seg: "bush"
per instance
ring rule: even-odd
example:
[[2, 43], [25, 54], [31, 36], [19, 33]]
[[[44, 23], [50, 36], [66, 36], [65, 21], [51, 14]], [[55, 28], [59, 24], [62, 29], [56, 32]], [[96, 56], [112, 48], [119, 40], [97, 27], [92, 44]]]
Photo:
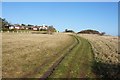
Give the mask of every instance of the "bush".
[[86, 30], [83, 30], [77, 33], [88, 34], [100, 34], [100, 32], [95, 30], [91, 30], [90, 29]]

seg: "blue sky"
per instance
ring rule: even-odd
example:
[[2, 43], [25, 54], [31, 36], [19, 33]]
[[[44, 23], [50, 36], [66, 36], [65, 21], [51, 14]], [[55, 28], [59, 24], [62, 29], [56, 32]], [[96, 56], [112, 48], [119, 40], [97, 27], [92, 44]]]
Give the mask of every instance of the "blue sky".
[[49, 25], [53, 25], [56, 29], [60, 31], [64, 31], [66, 29], [71, 29], [77, 32], [86, 29], [92, 29], [100, 31], [105, 32], [108, 34], [113, 35], [118, 35], [118, 3], [116, 2], [3, 2], [2, 5], [2, 17], [7, 19], [10, 22], [14, 24], [18, 23], [20, 24], [22, 23], [27, 24], [40, 25], [44, 24]]

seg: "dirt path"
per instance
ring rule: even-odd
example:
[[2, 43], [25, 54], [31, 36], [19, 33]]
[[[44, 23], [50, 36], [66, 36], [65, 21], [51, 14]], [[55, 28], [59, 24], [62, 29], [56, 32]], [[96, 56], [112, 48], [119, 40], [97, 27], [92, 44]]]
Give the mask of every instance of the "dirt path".
[[92, 73], [92, 67], [91, 69], [93, 59], [93, 55], [91, 46], [87, 40], [77, 36], [74, 36], [76, 40], [75, 41], [76, 44], [73, 46], [72, 47], [72, 48], [67, 51], [69, 52], [64, 55], [59, 59], [57, 60], [59, 61], [55, 61], [57, 62], [53, 64], [51, 68], [49, 68], [49, 70], [41, 77], [44, 78], [48, 78], [46, 77], [51, 78], [92, 78], [96, 76]]

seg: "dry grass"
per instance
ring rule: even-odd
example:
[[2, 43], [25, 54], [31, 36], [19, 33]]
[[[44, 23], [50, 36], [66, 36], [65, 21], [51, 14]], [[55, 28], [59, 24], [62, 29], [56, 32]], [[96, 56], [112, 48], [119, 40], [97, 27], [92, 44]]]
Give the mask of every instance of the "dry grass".
[[106, 63], [110, 63], [114, 64], [119, 63], [118, 56], [119, 58], [118, 51], [118, 37], [112, 36], [102, 36], [90, 34], [79, 34], [79, 36], [81, 36], [89, 40], [94, 48], [96, 60], [97, 58], [98, 60], [103, 62]]
[[[61, 55], [63, 55], [58, 52], [60, 51], [64, 48], [72, 43], [73, 39], [69, 36], [65, 34], [59, 33], [58, 35], [57, 33], [52, 35], [44, 34], [39, 34], [21, 33], [3, 33], [2, 42], [2, 72], [2, 76], [6, 78], [8, 77], [9, 79], [10, 77], [12, 78], [14, 77], [15, 78], [24, 76], [25, 77], [24, 75], [34, 72], [35, 69], [40, 67], [47, 59], [50, 64], [45, 65], [47, 66], [42, 66], [41, 70], [43, 70], [43, 68], [45, 68], [52, 63], [55, 59]], [[33, 77], [34, 75], [38, 75], [37, 78], [38, 77], [43, 74], [44, 71], [39, 72], [40, 70], [38, 71], [37, 69], [37, 73], [36, 73], [30, 77]], [[58, 56], [55, 54], [59, 54]], [[38, 74], [41, 74], [39, 75]]]
[[0, 32], [0, 78], [2, 78], [2, 34]]
[[[82, 34], [78, 35], [81, 36], [89, 40], [92, 46], [94, 54], [94, 60], [93, 67], [93, 71], [97, 76], [101, 78], [101, 77], [106, 78], [119, 78], [120, 76], [120, 68], [119, 70], [120, 64], [119, 59], [120, 55], [117, 53], [120, 53], [118, 49], [118, 37], [112, 36], [104, 36], [89, 34]], [[120, 40], [119, 41], [120, 43]]]

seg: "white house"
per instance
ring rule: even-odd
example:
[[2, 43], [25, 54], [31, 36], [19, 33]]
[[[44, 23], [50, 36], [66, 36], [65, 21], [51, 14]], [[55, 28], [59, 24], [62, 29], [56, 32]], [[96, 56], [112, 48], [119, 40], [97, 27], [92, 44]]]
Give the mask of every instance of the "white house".
[[27, 29], [23, 26], [21, 26], [20, 29]]
[[42, 29], [43, 29], [47, 30], [48, 28], [44, 23]]
[[38, 30], [38, 27], [33, 27], [32, 29], [34, 30]]
[[43, 25], [44, 26], [39, 26], [39, 30], [47, 30], [49, 28], [47, 26]]
[[16, 28], [13, 26], [9, 26], [9, 28], [10, 30]]
[[42, 25], [41, 27], [40, 25], [39, 30], [43, 29]]
[[20, 29], [20, 26], [15, 26], [15, 29]]
[[27, 27], [24, 29], [28, 30], [30, 28]]
[[49, 28], [47, 26], [43, 26], [43, 29], [47, 30]]

